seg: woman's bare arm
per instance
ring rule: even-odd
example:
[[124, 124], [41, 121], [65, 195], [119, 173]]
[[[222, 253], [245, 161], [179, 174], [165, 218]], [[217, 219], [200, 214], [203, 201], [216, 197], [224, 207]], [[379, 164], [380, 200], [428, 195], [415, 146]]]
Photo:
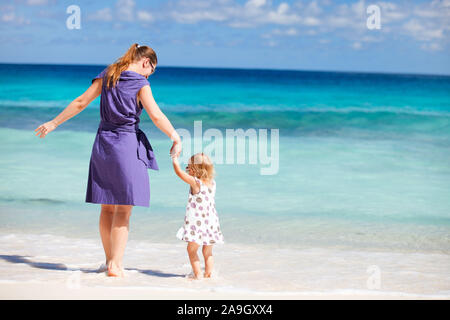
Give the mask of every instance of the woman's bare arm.
[[170, 122], [163, 112], [161, 111], [152, 94], [151, 88], [148, 85], [141, 88], [139, 92], [139, 98], [148, 114], [151, 119], [156, 126], [169, 137], [173, 140], [180, 140], [180, 138]]
[[96, 79], [86, 91], [81, 95], [75, 99], [56, 117], [52, 120], [41, 125], [33, 131], [37, 131], [36, 136], [40, 134], [40, 138], [45, 137], [48, 133], [52, 131], [58, 126], [69, 119], [73, 117], [82, 111], [96, 98], [101, 94], [102, 83], [102, 79]]
[[150, 86], [146, 85], [139, 90], [138, 97], [153, 123], [173, 141], [174, 143], [170, 151], [172, 155], [178, 156], [181, 151], [181, 139], [169, 120], [165, 115], [160, 109], [153, 97]]

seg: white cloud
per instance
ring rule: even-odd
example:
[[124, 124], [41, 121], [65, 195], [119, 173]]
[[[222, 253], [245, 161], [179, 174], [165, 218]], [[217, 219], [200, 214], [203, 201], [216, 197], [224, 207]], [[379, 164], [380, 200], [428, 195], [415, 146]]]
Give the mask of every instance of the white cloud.
[[364, 36], [360, 39], [363, 42], [371, 43], [376, 42], [381, 42], [383, 39], [382, 38], [368, 35]]
[[90, 20], [103, 21], [107, 22], [113, 20], [113, 14], [111, 9], [109, 8], [103, 8], [88, 16], [89, 21]]
[[6, 13], [2, 15], [2, 19], [1, 17], [2, 22], [13, 22], [15, 18], [15, 13], [13, 12], [9, 12], [11, 13]]
[[246, 2], [245, 7], [248, 8], [259, 8], [265, 5], [266, 4], [266, 0], [250, 0]]
[[[365, 43], [380, 42], [392, 35], [399, 37], [405, 36], [418, 41], [420, 46], [425, 42], [433, 42], [433, 45], [421, 46], [427, 50], [439, 48], [435, 43], [448, 40], [450, 17], [450, 0], [434, 0], [420, 3], [380, 1], [355, 0], [349, 3], [338, 3], [327, 0], [299, 0], [290, 5], [285, 1], [257, 0], [249, 0], [243, 3], [233, 0], [178, 0], [172, 7], [170, 18], [180, 23], [195, 23], [205, 21], [215, 21], [234, 28], [256, 28], [267, 25], [291, 27], [297, 35], [300, 29], [302, 34], [315, 35], [327, 35], [331, 34], [347, 41], [354, 49], [359, 50], [363, 48]], [[368, 30], [366, 23], [368, 16], [366, 11], [369, 4], [379, 5], [381, 10], [381, 29], [376, 31]], [[285, 29], [281, 31], [275, 31], [264, 34], [261, 38], [269, 38], [274, 35], [287, 35]]]
[[352, 48], [356, 50], [358, 50], [362, 49], [362, 45], [361, 42], [355, 42], [352, 44]]
[[230, 13], [228, 12], [229, 6], [229, 0], [218, 0], [214, 1], [204, 0], [179, 0], [178, 2], [174, 3], [172, 7], [166, 14], [167, 18], [174, 20], [179, 23], [191, 24], [206, 21], [225, 21], [229, 19]]
[[146, 11], [138, 11], [137, 14], [138, 21], [139, 20], [143, 22], [152, 22], [156, 19], [154, 17], [150, 12]]
[[250, 28], [254, 27], [254, 23], [242, 21], [233, 21], [228, 23], [228, 26], [235, 28]]
[[433, 10], [422, 9], [416, 8], [414, 11], [414, 15], [425, 18], [436, 18], [441, 16], [441, 13], [437, 11]]
[[405, 7], [400, 8], [397, 4], [392, 3], [388, 2], [379, 2], [376, 4], [380, 6], [381, 19], [383, 24], [388, 24], [396, 22], [404, 19], [408, 17], [410, 9], [409, 6], [405, 8]]
[[211, 6], [211, 1], [207, 0], [179, 0], [176, 4], [177, 7], [196, 8], [200, 9], [203, 8], [210, 8]]
[[277, 42], [273, 40], [269, 40], [269, 41], [265, 43], [266, 45], [270, 47], [274, 47], [278, 44]]
[[211, 11], [203, 10], [205, 11], [188, 12], [186, 13], [174, 11], [169, 15], [176, 21], [180, 23], [196, 23], [200, 21], [224, 21], [228, 18], [224, 14], [219, 12]]
[[311, 15], [315, 16], [321, 14], [323, 11], [321, 7], [320, 9], [318, 2], [315, 0], [313, 1], [311, 1], [307, 6], [304, 11], [306, 15], [311, 16]]
[[135, 2], [132, 0], [119, 0], [116, 2], [116, 6], [117, 14], [119, 19], [125, 21], [132, 21], [134, 18], [134, 12]]
[[366, 17], [366, 8], [367, 8], [364, 0], [361, 0], [357, 2], [352, 4], [351, 7], [351, 11], [355, 14], [355, 18], [358, 19], [360, 19], [360, 17]]
[[8, 7], [4, 10], [8, 12], [3, 12], [0, 17], [0, 21], [6, 24], [21, 25], [27, 25], [31, 23], [31, 20], [26, 18], [22, 15], [17, 15], [13, 7]]
[[33, 6], [42, 5], [46, 5], [48, 4], [48, 0], [27, 0], [27, 5]]
[[326, 26], [334, 28], [348, 28], [348, 27], [353, 25], [353, 19], [345, 16], [331, 16], [327, 18], [327, 19], [324, 23]]
[[294, 28], [282, 29], [284, 30], [280, 29], [276, 28], [278, 29], [273, 29], [271, 32], [261, 35], [262, 38], [272, 38], [272, 36], [294, 36], [298, 35], [298, 30]]
[[311, 17], [307, 17], [302, 20], [302, 24], [306, 26], [317, 26], [321, 25], [321, 20], [317, 19], [319, 18]]
[[289, 8], [289, 5], [286, 3], [281, 3], [278, 8], [277, 11], [278, 14], [282, 15], [288, 12]]
[[406, 31], [415, 38], [422, 41], [429, 41], [437, 39], [442, 39], [444, 36], [444, 30], [440, 28], [433, 28], [433, 25], [428, 24], [428, 26], [425, 26], [425, 22], [414, 19], [409, 21], [403, 25], [404, 30]]
[[204, 41], [194, 40], [193, 39], [192, 44], [196, 46], [200, 46], [204, 47], [205, 46], [212, 47], [216, 44], [215, 43], [214, 41]]
[[[369, 47], [371, 43], [379, 42], [389, 39], [412, 39], [417, 42], [418, 47], [430, 51], [441, 50], [448, 45], [450, 30], [450, 0], [432, 0], [417, 2], [402, 1], [404, 2], [387, 1], [351, 0], [351, 2], [338, 2], [327, 0], [297, 0], [291, 4], [281, 0], [174, 0], [161, 7], [160, 11], [151, 12], [142, 8], [136, 8], [135, 0], [116, 0], [115, 7], [102, 9], [89, 16], [90, 19], [118, 23], [132, 21], [147, 23], [162, 19], [182, 24], [189, 24], [205, 22], [213, 22], [234, 28], [250, 28], [275, 27], [272, 31], [261, 35], [262, 38], [272, 40], [271, 36], [296, 36], [300, 34], [304, 35], [317, 36], [319, 43], [321, 38], [327, 39], [331, 36], [345, 42], [355, 50], [359, 50]], [[366, 9], [369, 4], [379, 5], [381, 9], [381, 30], [369, 30], [366, 25], [368, 15]], [[18, 20], [10, 13], [2, 13], [2, 21]], [[54, 0], [26, 0], [30, 3], [47, 3]]]
[[115, 23], [113, 27], [118, 28], [122, 27], [122, 24], [118, 21], [135, 21], [136, 19], [141, 22], [146, 23], [153, 22], [156, 18], [148, 11], [143, 10], [135, 11], [135, 2], [132, 0], [118, 0], [115, 5], [114, 10], [109, 7], [104, 8], [97, 11], [92, 14], [88, 15], [88, 19], [92, 20], [108, 22], [114, 21]]
[[420, 46], [424, 50], [433, 52], [438, 51], [439, 51], [443, 50], [442, 46], [438, 43], [426, 43]]
[[242, 5], [238, 4], [233, 1], [224, 0], [220, 1], [209, 1], [200, 5], [194, 3], [197, 1], [187, 0], [183, 0], [175, 4], [169, 15], [171, 18], [180, 23], [195, 23], [203, 21], [211, 21], [224, 22], [229, 26], [236, 28], [244, 28], [255, 27], [266, 24], [274, 24], [287, 25], [294, 24], [300, 21], [300, 17], [296, 14], [291, 12], [290, 6], [284, 2], [280, 3], [276, 8], [272, 8], [270, 3], [265, 0], [250, 0]]
[[272, 23], [286, 25], [290, 25], [301, 21], [300, 17], [294, 13], [289, 13], [289, 5], [286, 3], [281, 3], [276, 10], [272, 10], [263, 15], [257, 19], [260, 23], [265, 24]]
[[295, 28], [291, 28], [287, 30], [286, 31], [286, 35], [293, 36], [297, 35], [298, 33], [296, 29]]
[[410, 33], [415, 38], [422, 41], [429, 41], [438, 39], [442, 39], [442, 41], [449, 41], [448, 37], [450, 30], [450, 0], [434, 0], [430, 3], [427, 3], [416, 6], [413, 12], [413, 18], [403, 25], [405, 31]]

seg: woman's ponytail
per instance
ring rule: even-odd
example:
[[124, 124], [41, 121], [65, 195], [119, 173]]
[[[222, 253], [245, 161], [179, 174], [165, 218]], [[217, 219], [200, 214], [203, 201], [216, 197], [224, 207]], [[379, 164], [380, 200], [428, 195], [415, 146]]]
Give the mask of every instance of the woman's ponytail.
[[106, 75], [107, 83], [106, 81], [107, 88], [114, 87], [119, 79], [122, 72], [126, 70], [130, 64], [139, 58], [140, 55], [138, 53], [141, 47], [136, 43], [132, 44], [126, 53], [115, 62], [108, 67], [107, 76]]

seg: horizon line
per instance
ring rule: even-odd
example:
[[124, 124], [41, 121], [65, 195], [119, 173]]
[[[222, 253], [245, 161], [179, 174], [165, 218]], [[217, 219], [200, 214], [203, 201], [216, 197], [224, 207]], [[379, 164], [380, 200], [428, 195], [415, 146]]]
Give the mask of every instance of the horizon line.
[[[406, 72], [384, 71], [368, 71], [340, 70], [307, 69], [295, 69], [273, 68], [264, 68], [252, 67], [248, 68], [242, 67], [228, 67], [206, 66], [188, 66], [166, 65], [160, 65], [159, 68], [174, 68], [197, 69], [214, 69], [237, 70], [250, 70], [273, 71], [282, 71], [303, 72], [344, 73], [374, 74], [395, 75], [405, 75], [410, 76], [414, 75], [421, 76], [433, 76], [450, 77], [450, 73], [448, 74], [444, 73], [440, 74], [432, 73], [410, 73]], [[4, 62], [0, 61], [0, 65], [39, 65], [74, 66], [107, 66], [110, 64], [86, 63], [53, 63], [31, 62]]]

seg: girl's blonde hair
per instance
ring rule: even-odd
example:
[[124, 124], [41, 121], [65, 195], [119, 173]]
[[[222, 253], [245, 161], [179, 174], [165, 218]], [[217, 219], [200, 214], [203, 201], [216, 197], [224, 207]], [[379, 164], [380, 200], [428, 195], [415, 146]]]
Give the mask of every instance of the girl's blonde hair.
[[198, 179], [209, 181], [214, 178], [215, 174], [215, 172], [214, 167], [212, 162], [208, 156], [202, 152], [203, 153], [198, 153], [192, 156], [191, 157], [189, 163], [195, 177], [200, 178]]
[[135, 42], [127, 51], [123, 56], [118, 59], [112, 64], [108, 66], [106, 77], [107, 81], [106, 82], [107, 88], [110, 88], [111, 86], [115, 87], [120, 76], [121, 72], [125, 71], [131, 63], [138, 61], [142, 58], [145, 57], [149, 58], [152, 65], [156, 68], [157, 62], [157, 56], [153, 49], [147, 46], [140, 46]]

